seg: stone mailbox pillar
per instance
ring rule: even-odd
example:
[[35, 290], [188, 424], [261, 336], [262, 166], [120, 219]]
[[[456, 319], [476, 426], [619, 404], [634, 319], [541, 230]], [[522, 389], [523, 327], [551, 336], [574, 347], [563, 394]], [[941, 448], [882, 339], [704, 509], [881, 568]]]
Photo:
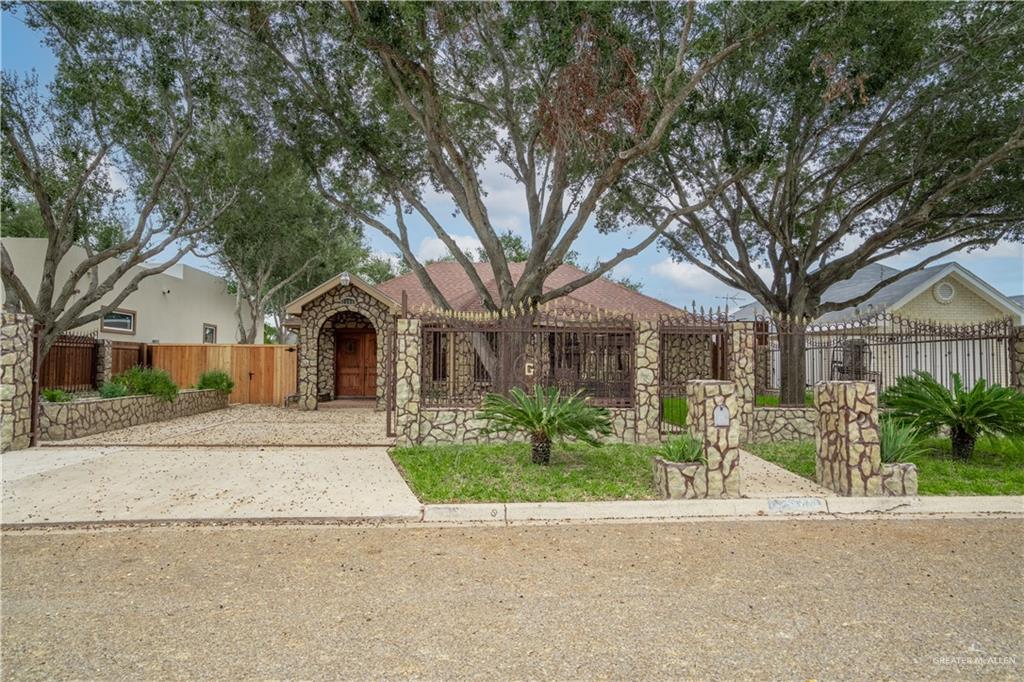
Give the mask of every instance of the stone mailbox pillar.
[[733, 382], [708, 380], [687, 381], [687, 400], [689, 408], [687, 416], [687, 427], [694, 437], [703, 440], [707, 475], [707, 497], [740, 497], [740, 454], [739, 445], [741, 426], [736, 386]]
[[878, 496], [882, 494], [880, 441], [878, 427], [878, 396], [876, 384], [869, 382], [844, 381], [830, 381], [817, 383], [814, 388], [814, 401], [818, 411], [816, 441], [816, 479], [819, 484], [845, 496]]

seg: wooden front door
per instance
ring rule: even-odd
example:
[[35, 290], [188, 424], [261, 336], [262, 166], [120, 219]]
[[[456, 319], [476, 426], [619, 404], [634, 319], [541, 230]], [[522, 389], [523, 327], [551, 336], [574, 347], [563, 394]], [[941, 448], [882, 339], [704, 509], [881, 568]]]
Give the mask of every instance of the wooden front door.
[[335, 394], [340, 397], [374, 397], [376, 393], [376, 332], [369, 330], [338, 330], [336, 337], [336, 381]]

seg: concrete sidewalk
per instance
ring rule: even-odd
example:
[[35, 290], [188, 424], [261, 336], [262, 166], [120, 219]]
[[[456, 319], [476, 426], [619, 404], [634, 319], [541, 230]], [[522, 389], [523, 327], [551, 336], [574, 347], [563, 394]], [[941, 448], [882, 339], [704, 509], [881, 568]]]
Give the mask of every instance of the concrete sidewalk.
[[421, 506], [393, 465], [384, 447], [334, 447], [279, 448], [271, 447], [201, 448], [178, 447], [174, 449], [111, 446], [86, 448], [38, 448], [2, 454], [1, 462], [3, 483], [3, 525], [167, 521], [295, 519], [329, 518], [339, 520], [415, 520], [421, 517]]

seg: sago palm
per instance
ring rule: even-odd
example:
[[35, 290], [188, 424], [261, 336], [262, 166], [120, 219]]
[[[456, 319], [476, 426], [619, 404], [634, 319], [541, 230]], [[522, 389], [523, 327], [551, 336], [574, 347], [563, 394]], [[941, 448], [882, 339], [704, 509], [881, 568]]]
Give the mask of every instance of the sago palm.
[[512, 388], [508, 397], [496, 394], [489, 394], [485, 397], [479, 417], [489, 421], [484, 433], [527, 433], [531, 442], [531, 460], [539, 465], [550, 463], [551, 442], [569, 437], [593, 445], [600, 445], [600, 437], [611, 434], [611, 425], [607, 409], [589, 405], [583, 399], [580, 392], [568, 397], [563, 397], [558, 389], [545, 389], [537, 385], [532, 395], [518, 388]]
[[970, 390], [965, 390], [960, 374], [952, 374], [953, 389], [949, 390], [938, 382], [928, 372], [918, 372], [914, 377], [903, 377], [883, 395], [883, 403], [891, 409], [890, 416], [911, 426], [928, 435], [944, 428], [949, 430], [952, 442], [952, 452], [955, 457], [966, 459], [972, 455], [977, 438], [986, 435], [1005, 436], [1024, 435], [1024, 395], [1012, 388], [989, 384], [983, 379], [979, 379]]

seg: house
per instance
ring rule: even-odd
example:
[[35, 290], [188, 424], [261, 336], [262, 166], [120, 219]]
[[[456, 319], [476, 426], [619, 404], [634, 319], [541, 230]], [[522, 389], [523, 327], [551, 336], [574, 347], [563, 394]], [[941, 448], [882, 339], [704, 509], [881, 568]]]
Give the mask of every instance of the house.
[[[299, 401], [304, 409], [315, 409], [318, 402], [338, 398], [368, 398], [383, 406], [388, 356], [395, 350], [388, 348], [388, 336], [393, 332], [404, 303], [410, 312], [434, 306], [431, 298], [414, 274], [407, 274], [374, 286], [355, 276], [344, 273], [329, 280], [286, 305], [290, 326], [298, 331], [300, 349], [299, 366]], [[683, 314], [680, 309], [610, 281], [598, 278], [557, 301], [560, 307], [597, 308], [625, 312], [641, 318]], [[459, 380], [465, 367], [465, 378], [479, 392], [487, 389], [478, 357], [488, 354], [477, 338], [476, 348], [466, 336], [448, 333], [426, 337], [430, 345], [422, 350], [434, 370], [430, 377], [441, 383]], [[485, 310], [463, 266], [453, 262], [439, 262], [427, 266], [428, 275], [455, 310], [468, 313]], [[573, 266], [562, 265], [550, 275], [544, 285], [549, 291], [586, 274]], [[607, 347], [606, 365], [621, 364], [620, 373], [625, 371], [625, 355], [634, 351], [621, 344]], [[495, 294], [497, 289], [489, 263], [478, 263], [476, 269], [487, 289]], [[524, 263], [509, 264], [514, 282], [522, 275]], [[614, 335], [605, 335], [601, 343], [615, 344]]]
[[[910, 274], [883, 288], [858, 305], [822, 315], [814, 322], [828, 324], [881, 312], [893, 313], [905, 319], [964, 324], [1011, 318], [1018, 324], [1024, 324], [1024, 303], [1001, 293], [971, 271], [956, 263], [949, 263], [924, 268]], [[828, 288], [822, 296], [822, 302], [846, 301], [869, 290], [879, 282], [898, 273], [898, 269], [875, 263], [858, 271], [850, 278]], [[753, 302], [740, 308], [732, 317], [736, 320], [753, 320], [766, 313], [761, 303]]]
[[[104, 339], [150, 343], [196, 344], [205, 343], [234, 343], [238, 341], [235, 296], [228, 292], [225, 280], [196, 268], [179, 263], [162, 273], [140, 280], [138, 290], [129, 295], [117, 309], [103, 318], [73, 330], [76, 334], [93, 334]], [[43, 238], [5, 238], [3, 244], [10, 256], [17, 274], [28, 287], [36, 286], [41, 279], [47, 241]], [[85, 250], [77, 245], [72, 247], [58, 267], [56, 285], [62, 287], [75, 263], [85, 258]], [[100, 276], [113, 271], [114, 265], [109, 261], [100, 265]], [[136, 266], [128, 271], [122, 281], [126, 281], [140, 269]], [[262, 335], [257, 335], [256, 343], [262, 343]], [[5, 306], [8, 294], [4, 291]]]

